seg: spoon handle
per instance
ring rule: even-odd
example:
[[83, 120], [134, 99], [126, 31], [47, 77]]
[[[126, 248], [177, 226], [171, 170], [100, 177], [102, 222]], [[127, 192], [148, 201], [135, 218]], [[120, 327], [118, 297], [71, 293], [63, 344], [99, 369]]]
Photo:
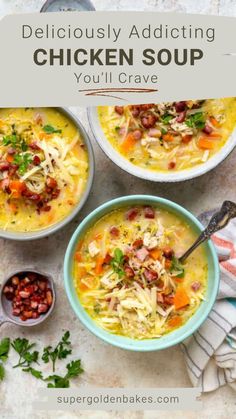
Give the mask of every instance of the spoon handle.
[[234, 202], [230, 201], [224, 201], [220, 210], [212, 216], [206, 229], [202, 231], [200, 235], [190, 248], [185, 252], [183, 256], [180, 257], [180, 262], [184, 262], [189, 255], [202, 243], [210, 238], [212, 234], [222, 229], [228, 224], [231, 219], [236, 217], [236, 205]]

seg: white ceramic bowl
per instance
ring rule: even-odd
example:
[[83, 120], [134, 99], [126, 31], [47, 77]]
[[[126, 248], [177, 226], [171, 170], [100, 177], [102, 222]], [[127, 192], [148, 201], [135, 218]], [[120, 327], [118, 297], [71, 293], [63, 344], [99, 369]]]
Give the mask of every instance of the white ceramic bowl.
[[94, 136], [99, 145], [108, 157], [123, 170], [133, 175], [147, 180], [159, 182], [174, 182], [188, 180], [202, 175], [211, 170], [223, 161], [232, 151], [236, 145], [236, 128], [228, 140], [222, 148], [222, 149], [206, 162], [190, 169], [186, 169], [178, 172], [157, 172], [147, 169], [141, 168], [133, 164], [126, 159], [110, 144], [105, 135], [100, 124], [97, 109], [96, 107], [90, 107], [88, 110], [88, 119]]

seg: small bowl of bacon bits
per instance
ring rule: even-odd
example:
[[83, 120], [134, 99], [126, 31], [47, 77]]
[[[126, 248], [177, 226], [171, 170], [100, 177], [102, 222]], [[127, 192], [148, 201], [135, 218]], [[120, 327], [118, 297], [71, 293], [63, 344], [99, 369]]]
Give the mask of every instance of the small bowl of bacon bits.
[[13, 274], [6, 279], [2, 285], [1, 290], [1, 299], [2, 315], [0, 315], [0, 324], [6, 322], [11, 322], [18, 325], [29, 326], [33, 326], [38, 324], [45, 320], [51, 313], [55, 305], [55, 289], [53, 281], [50, 275], [34, 270], [27, 269]]

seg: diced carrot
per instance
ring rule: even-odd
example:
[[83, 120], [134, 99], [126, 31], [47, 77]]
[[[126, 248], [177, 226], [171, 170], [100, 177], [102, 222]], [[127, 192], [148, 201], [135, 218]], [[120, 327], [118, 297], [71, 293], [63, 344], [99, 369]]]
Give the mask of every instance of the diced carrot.
[[175, 316], [173, 317], [168, 321], [168, 325], [171, 327], [177, 327], [181, 325], [182, 323], [182, 318], [179, 316]]
[[215, 131], [216, 132], [212, 132], [212, 133], [208, 135], [208, 139], [209, 137], [212, 138], [221, 138], [222, 136], [220, 133]]
[[137, 141], [135, 138], [135, 137], [131, 131], [130, 134], [129, 132], [120, 146], [120, 150], [124, 153], [126, 153], [132, 150], [134, 147]]
[[48, 134], [44, 132], [40, 132], [39, 135], [38, 134], [40, 140], [47, 139], [45, 140], [52, 138], [52, 134]]
[[177, 310], [182, 308], [189, 304], [190, 302], [189, 296], [183, 288], [178, 288], [174, 297], [174, 303], [175, 307]]
[[168, 134], [165, 134], [162, 136], [163, 140], [167, 142], [171, 142], [174, 141], [174, 136], [172, 134], [166, 133]]
[[198, 142], [198, 147], [205, 150], [209, 150], [214, 149], [215, 145], [214, 141], [205, 137], [200, 137], [199, 141]]
[[8, 163], [12, 163], [14, 159], [14, 156], [9, 154], [8, 154], [6, 158], [6, 159]]
[[182, 283], [184, 280], [184, 278], [176, 277], [171, 277], [173, 278], [175, 282], [180, 283]]
[[95, 272], [96, 275], [100, 275], [101, 274], [103, 270], [104, 258], [100, 257], [98, 257], [96, 261]]
[[166, 259], [165, 262], [165, 269], [170, 269], [172, 264], [172, 261], [170, 259]]
[[217, 121], [217, 119], [215, 117], [211, 116], [210, 119], [211, 124], [215, 127], [219, 127], [220, 125], [219, 121]]
[[103, 234], [99, 233], [94, 236], [94, 240], [101, 240], [102, 239], [102, 235]]
[[162, 254], [161, 250], [156, 248], [156, 249], [151, 250], [149, 253], [151, 257], [155, 260], [156, 260], [160, 259]]
[[191, 141], [192, 137], [192, 135], [184, 135], [182, 138], [182, 143], [187, 144]]
[[89, 288], [85, 283], [81, 282], [80, 281], [79, 286], [80, 290], [83, 291], [87, 291]]
[[79, 262], [81, 262], [82, 258], [82, 256], [80, 252], [76, 252], [75, 255], [75, 260]]
[[22, 193], [25, 189], [25, 183], [21, 181], [17, 180], [12, 180], [14, 181], [10, 181], [9, 187], [12, 194], [12, 197], [17, 199], [20, 198], [20, 197]]

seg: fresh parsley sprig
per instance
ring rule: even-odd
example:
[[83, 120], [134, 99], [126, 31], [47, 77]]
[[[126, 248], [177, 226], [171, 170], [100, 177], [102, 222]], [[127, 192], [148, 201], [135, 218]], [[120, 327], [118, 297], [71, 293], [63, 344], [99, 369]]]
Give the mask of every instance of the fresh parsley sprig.
[[5, 369], [3, 365], [3, 363], [7, 361], [8, 357], [8, 355], [10, 347], [10, 339], [8, 338], [3, 338], [0, 342], [0, 362], [1, 360], [0, 367], [0, 378], [1, 382], [4, 378], [5, 376]]
[[124, 275], [124, 271], [123, 267], [124, 263], [124, 255], [121, 249], [117, 248], [114, 250], [114, 254], [110, 264], [114, 272], [118, 274], [119, 278], [122, 278]]
[[28, 339], [22, 338], [16, 338], [11, 345], [13, 348], [18, 354], [19, 355], [19, 359], [17, 364], [13, 366], [13, 368], [22, 367], [28, 368], [33, 363], [38, 363], [38, 358], [39, 352], [37, 351], [31, 351], [31, 349], [37, 344], [33, 343], [30, 343]]
[[45, 363], [47, 363], [51, 360], [52, 361], [53, 373], [55, 370], [55, 366], [57, 359], [63, 359], [67, 357], [72, 351], [70, 347], [71, 346], [71, 342], [69, 340], [70, 336], [70, 332], [66, 331], [61, 340], [56, 346], [55, 348], [52, 348], [52, 346], [48, 346], [44, 348], [43, 352], [42, 359]]
[[81, 360], [76, 360], [66, 365], [67, 371], [66, 375], [64, 376], [52, 375], [46, 378], [45, 381], [52, 381], [46, 386], [49, 388], [66, 388], [70, 387], [70, 379], [78, 377], [84, 371], [82, 367], [81, 366]]
[[20, 154], [16, 154], [14, 157], [13, 163], [19, 166], [18, 169], [19, 173], [22, 175], [25, 173], [30, 163], [32, 163], [32, 155], [29, 153], [22, 153]]

